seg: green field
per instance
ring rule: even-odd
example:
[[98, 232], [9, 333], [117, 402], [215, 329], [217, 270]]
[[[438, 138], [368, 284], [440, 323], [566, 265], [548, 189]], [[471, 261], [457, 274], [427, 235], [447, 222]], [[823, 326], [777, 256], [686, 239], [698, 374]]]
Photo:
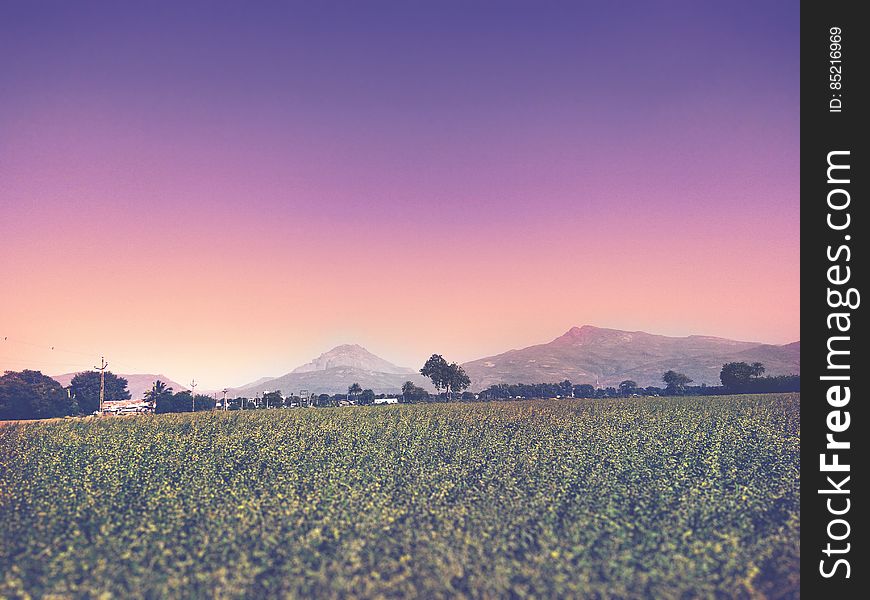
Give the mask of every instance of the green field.
[[59, 595], [63, 597], [400, 597], [797, 597], [799, 581], [799, 394], [753, 396], [524, 401], [520, 402], [281, 410], [73, 420], [0, 426], [0, 597]]

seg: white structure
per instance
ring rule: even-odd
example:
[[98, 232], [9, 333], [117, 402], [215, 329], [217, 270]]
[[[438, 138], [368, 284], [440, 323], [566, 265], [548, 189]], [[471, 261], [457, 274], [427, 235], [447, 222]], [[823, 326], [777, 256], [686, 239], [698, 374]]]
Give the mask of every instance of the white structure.
[[123, 401], [104, 401], [103, 406], [103, 414], [125, 414], [148, 413], [154, 412], [154, 408], [148, 401], [142, 400], [127, 400]]
[[382, 398], [378, 399], [375, 399], [374, 402], [375, 405], [391, 404], [398, 404], [399, 401], [398, 398]]

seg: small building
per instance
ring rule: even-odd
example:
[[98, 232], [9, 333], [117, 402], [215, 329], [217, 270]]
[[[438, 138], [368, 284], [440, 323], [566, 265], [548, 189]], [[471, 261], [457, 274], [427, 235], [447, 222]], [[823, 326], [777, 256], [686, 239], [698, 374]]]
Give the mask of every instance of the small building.
[[392, 397], [390, 398], [378, 398], [374, 399], [374, 405], [381, 405], [398, 404], [399, 402], [398, 398]]
[[143, 400], [132, 400], [111, 401], [103, 401], [103, 414], [115, 414], [117, 415], [126, 414], [150, 413], [154, 412], [154, 407], [149, 401]]

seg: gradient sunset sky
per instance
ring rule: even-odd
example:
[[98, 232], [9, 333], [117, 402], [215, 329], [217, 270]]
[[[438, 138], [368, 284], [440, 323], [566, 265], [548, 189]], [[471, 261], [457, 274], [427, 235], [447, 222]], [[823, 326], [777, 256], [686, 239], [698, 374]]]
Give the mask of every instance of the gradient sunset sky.
[[799, 340], [799, 23], [797, 2], [747, 2], [41, 2], [4, 0], [0, 13], [0, 370], [31, 368], [54, 374], [90, 368], [105, 354], [114, 372], [160, 372], [184, 384], [195, 377], [206, 390], [282, 374], [340, 343], [359, 343], [389, 361], [416, 368], [434, 351], [461, 362], [552, 339], [574, 325], [588, 324], [672, 335], [703, 334], [775, 343]]

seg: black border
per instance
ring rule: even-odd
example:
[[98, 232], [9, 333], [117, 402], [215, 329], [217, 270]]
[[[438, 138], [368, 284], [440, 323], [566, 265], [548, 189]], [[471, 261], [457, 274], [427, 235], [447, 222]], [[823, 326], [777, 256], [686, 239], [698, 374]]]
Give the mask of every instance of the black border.
[[[818, 379], [826, 373], [828, 336], [827, 315], [832, 311], [827, 302], [828, 245], [836, 249], [850, 233], [852, 279], [846, 286], [864, 292], [863, 273], [867, 268], [864, 239], [869, 231], [863, 205], [867, 200], [867, 127], [861, 123], [870, 117], [865, 83], [869, 72], [867, 39], [870, 34], [870, 22], [859, 18], [859, 2], [815, 1], [801, 3], [801, 338], [802, 342], [801, 507], [801, 592], [804, 597], [857, 598], [869, 595], [870, 564], [866, 557], [866, 547], [870, 542], [865, 525], [868, 500], [858, 489], [868, 487], [866, 438], [870, 433], [865, 406], [862, 357], [870, 345], [863, 316], [865, 302], [870, 302], [870, 296], [861, 298], [862, 305], [851, 311], [851, 402], [841, 410], [850, 410], [851, 424], [847, 432], [837, 436], [852, 443], [849, 451], [841, 452], [840, 461], [849, 464], [851, 508], [845, 517], [850, 523], [850, 553], [842, 555], [851, 565], [850, 577], [825, 578], [819, 573], [820, 559], [829, 560], [822, 551], [828, 542], [826, 529], [831, 517], [826, 506], [827, 496], [818, 493], [827, 487], [826, 474], [820, 473], [819, 456], [825, 449], [829, 406], [825, 396], [830, 383]], [[827, 194], [832, 187], [827, 182], [828, 153], [835, 150], [850, 150], [851, 180], [849, 185], [851, 226], [848, 232], [835, 232], [827, 227]], [[830, 90], [830, 27], [842, 28], [842, 90]], [[842, 113], [829, 112], [829, 102], [835, 93], [842, 93]]]

